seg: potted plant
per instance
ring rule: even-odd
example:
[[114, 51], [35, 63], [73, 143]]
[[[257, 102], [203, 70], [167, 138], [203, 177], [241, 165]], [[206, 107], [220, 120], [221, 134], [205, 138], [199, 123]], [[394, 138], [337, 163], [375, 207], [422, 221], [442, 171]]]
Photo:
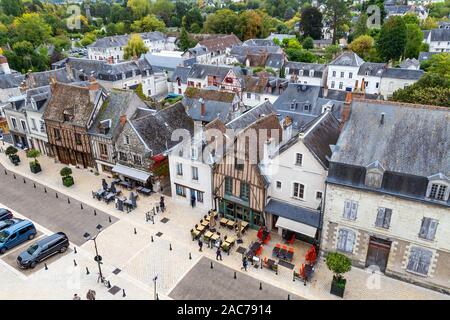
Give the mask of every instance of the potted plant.
[[74, 184], [74, 180], [72, 176], [71, 177], [72, 171], [72, 169], [68, 167], [65, 167], [61, 169], [60, 174], [62, 177], [62, 181], [64, 186], [69, 187], [73, 185]]
[[12, 163], [17, 166], [20, 161], [20, 159], [18, 155], [17, 154], [18, 150], [14, 147], [13, 146], [9, 146], [5, 151], [5, 153], [9, 158]]
[[326, 258], [326, 264], [329, 270], [330, 270], [334, 273], [330, 293], [343, 298], [346, 284], [346, 279], [341, 275], [351, 270], [351, 260], [346, 256], [340, 253], [334, 252], [328, 254]]
[[34, 149], [30, 149], [26, 154], [28, 158], [32, 158], [35, 160], [30, 162], [30, 168], [31, 172], [37, 174], [35, 173], [41, 172], [41, 168], [40, 164], [37, 160], [37, 156], [38, 158], [40, 156], [40, 152], [38, 150]]

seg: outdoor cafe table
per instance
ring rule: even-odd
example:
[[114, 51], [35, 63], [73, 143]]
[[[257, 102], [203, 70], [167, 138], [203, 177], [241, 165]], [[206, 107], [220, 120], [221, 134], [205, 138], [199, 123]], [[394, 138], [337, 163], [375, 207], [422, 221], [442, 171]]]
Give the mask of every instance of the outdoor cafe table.
[[205, 227], [209, 225], [209, 221], [204, 220], [204, 221], [201, 222], [201, 225]]
[[229, 228], [233, 228], [235, 225], [235, 221], [231, 220], [228, 220], [227, 225]]
[[210, 231], [207, 231], [204, 235], [204, 239], [207, 240], [211, 239], [213, 235], [214, 234]]
[[104, 198], [106, 202], [109, 202], [113, 200], [115, 196], [115, 194], [113, 193], [109, 193], [104, 197], [106, 198]]
[[226, 226], [229, 221], [228, 219], [224, 218], [223, 217], [220, 221], [220, 224], [224, 226]]
[[247, 258], [251, 259], [252, 258], [255, 256], [256, 252], [261, 246], [262, 245], [258, 242], [253, 242], [248, 250], [247, 254]]
[[197, 226], [196, 229], [201, 232], [205, 229], [205, 226], [199, 225], [201, 226]]
[[216, 241], [221, 237], [216, 233], [215, 233], [211, 236], [211, 240]]

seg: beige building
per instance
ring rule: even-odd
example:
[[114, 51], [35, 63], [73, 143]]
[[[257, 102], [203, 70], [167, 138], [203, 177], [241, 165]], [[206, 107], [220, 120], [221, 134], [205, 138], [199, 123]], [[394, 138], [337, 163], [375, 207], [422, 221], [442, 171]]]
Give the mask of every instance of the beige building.
[[447, 108], [364, 100], [355, 100], [352, 104], [351, 114], [344, 127], [331, 158], [326, 190], [322, 245], [324, 251], [339, 251], [349, 256], [355, 266], [374, 269], [396, 278], [444, 292], [450, 292], [450, 210], [449, 194], [450, 190], [450, 112]]

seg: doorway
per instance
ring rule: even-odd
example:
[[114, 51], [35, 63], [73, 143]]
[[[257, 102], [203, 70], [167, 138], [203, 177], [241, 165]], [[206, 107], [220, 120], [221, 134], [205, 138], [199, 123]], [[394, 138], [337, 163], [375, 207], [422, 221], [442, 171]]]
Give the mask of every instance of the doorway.
[[381, 239], [374, 237], [370, 237], [370, 239], [368, 247], [368, 251], [366, 261], [366, 267], [373, 266], [378, 266], [381, 272], [385, 272], [391, 246], [391, 241], [386, 241], [388, 240]]

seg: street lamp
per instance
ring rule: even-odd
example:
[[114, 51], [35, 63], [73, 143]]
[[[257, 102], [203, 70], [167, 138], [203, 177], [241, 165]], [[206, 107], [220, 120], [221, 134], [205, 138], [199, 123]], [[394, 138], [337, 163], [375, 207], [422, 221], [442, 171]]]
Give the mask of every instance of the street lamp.
[[154, 300], [159, 300], [157, 294], [157, 281], [158, 277], [157, 275], [153, 278], [154, 286]]
[[97, 230], [97, 234], [93, 237], [88, 233], [87, 232], [82, 236], [84, 237], [86, 241], [93, 240], [94, 242], [94, 244], [96, 255], [94, 259], [97, 262], [99, 271], [99, 279], [100, 279], [102, 283], [104, 283], [104, 279], [101, 268], [101, 262], [102, 258], [98, 253], [98, 249], [96, 241], [96, 239], [102, 230], [103, 226], [99, 224], [98, 224], [96, 228]]

